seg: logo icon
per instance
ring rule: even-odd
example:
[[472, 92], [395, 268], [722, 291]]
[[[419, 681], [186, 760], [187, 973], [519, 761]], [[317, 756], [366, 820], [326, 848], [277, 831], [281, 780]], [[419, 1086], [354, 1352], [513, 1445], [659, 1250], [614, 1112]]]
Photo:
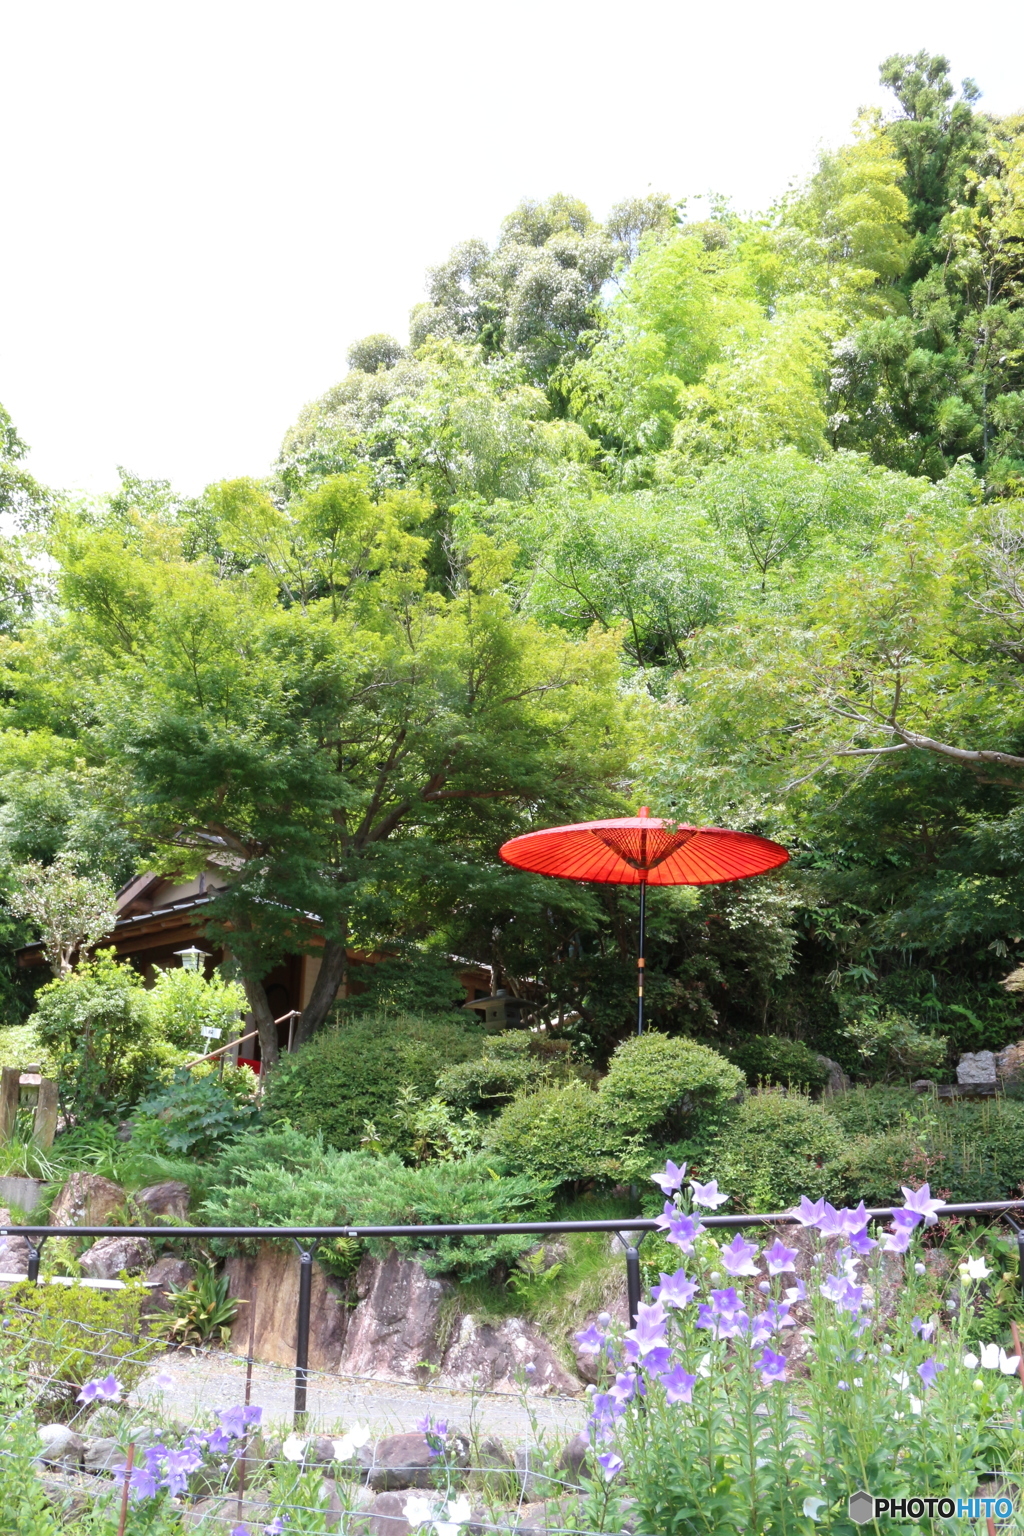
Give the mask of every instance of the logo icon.
[[865, 1524], [874, 1519], [874, 1497], [868, 1492], [861, 1489], [849, 1496], [849, 1515], [852, 1521], [857, 1524]]

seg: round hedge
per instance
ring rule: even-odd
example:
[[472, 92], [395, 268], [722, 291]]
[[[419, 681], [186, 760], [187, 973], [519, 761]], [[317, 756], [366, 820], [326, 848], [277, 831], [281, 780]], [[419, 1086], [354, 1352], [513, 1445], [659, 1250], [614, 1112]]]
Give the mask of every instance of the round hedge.
[[374, 1015], [322, 1033], [291, 1056], [284, 1057], [269, 1077], [264, 1098], [265, 1120], [272, 1125], [286, 1121], [305, 1134], [321, 1133], [328, 1144], [342, 1151], [358, 1149], [367, 1121], [372, 1121], [384, 1141], [395, 1150], [405, 1153], [408, 1134], [394, 1114], [400, 1088], [411, 1086], [426, 1099], [433, 1095], [437, 1078], [447, 1066], [479, 1055], [486, 1037], [479, 1027], [456, 1020], [408, 1015]]
[[599, 1096], [580, 1081], [561, 1087], [550, 1087], [520, 1096], [504, 1109], [489, 1136], [489, 1144], [514, 1173], [525, 1173], [558, 1183], [586, 1181], [607, 1173], [607, 1160], [616, 1150], [617, 1140], [600, 1113]]
[[824, 1106], [798, 1093], [771, 1088], [751, 1096], [741, 1105], [711, 1154], [711, 1169], [721, 1189], [734, 1197], [740, 1208], [752, 1211], [775, 1211], [794, 1205], [804, 1193], [812, 1199], [831, 1194], [836, 1175], [833, 1168], [843, 1149], [845, 1138], [839, 1123]]
[[647, 1136], [664, 1141], [699, 1130], [702, 1122], [715, 1121], [744, 1090], [744, 1074], [717, 1052], [690, 1039], [651, 1031], [626, 1041], [616, 1049], [600, 1087], [601, 1113], [624, 1136]]

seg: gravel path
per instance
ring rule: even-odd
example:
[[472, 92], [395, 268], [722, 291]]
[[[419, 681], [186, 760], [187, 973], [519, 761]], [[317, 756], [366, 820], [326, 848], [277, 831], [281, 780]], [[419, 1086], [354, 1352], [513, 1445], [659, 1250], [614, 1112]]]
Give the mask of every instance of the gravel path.
[[[531, 1395], [524, 1406], [523, 1398], [491, 1393], [476, 1396], [430, 1384], [425, 1387], [397, 1382], [374, 1381], [310, 1371], [307, 1394], [310, 1431], [339, 1431], [357, 1422], [367, 1425], [376, 1436], [408, 1430], [427, 1413], [447, 1420], [453, 1428], [497, 1435], [510, 1446], [537, 1443], [538, 1438], [561, 1443], [569, 1439], [583, 1424], [587, 1406], [585, 1398], [550, 1398]], [[131, 1397], [133, 1403], [159, 1405], [161, 1412], [185, 1424], [244, 1399], [245, 1361], [225, 1352], [197, 1354], [178, 1353], [166, 1356], [151, 1368]], [[294, 1372], [286, 1367], [257, 1363], [253, 1367], [251, 1401], [264, 1409], [264, 1423], [286, 1429], [292, 1424]]]

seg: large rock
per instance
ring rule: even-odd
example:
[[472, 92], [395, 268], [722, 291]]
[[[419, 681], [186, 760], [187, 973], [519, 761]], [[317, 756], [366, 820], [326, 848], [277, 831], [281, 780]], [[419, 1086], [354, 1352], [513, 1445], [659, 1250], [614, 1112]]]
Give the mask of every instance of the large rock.
[[418, 1431], [389, 1436], [381, 1440], [375, 1447], [373, 1462], [368, 1479], [370, 1487], [379, 1492], [387, 1490], [433, 1487], [441, 1459], [431, 1447], [425, 1435]]
[[31, 1178], [8, 1176], [0, 1177], [0, 1200], [8, 1205], [16, 1207], [30, 1216], [39, 1204], [46, 1186], [43, 1181]]
[[195, 1277], [195, 1268], [189, 1261], [171, 1256], [164, 1256], [151, 1265], [146, 1271], [144, 1278], [151, 1289], [150, 1300], [151, 1307], [158, 1311], [170, 1311], [171, 1303], [169, 1297], [171, 1286], [178, 1289], [185, 1288]]
[[442, 1302], [452, 1289], [447, 1283], [428, 1277], [420, 1265], [392, 1250], [384, 1261], [365, 1256], [356, 1275], [357, 1307], [351, 1312], [339, 1367], [343, 1371], [379, 1379], [415, 1379], [423, 1364], [440, 1364], [440, 1326]]
[[123, 1271], [131, 1275], [139, 1274], [152, 1266], [154, 1257], [152, 1246], [147, 1238], [127, 1234], [98, 1239], [82, 1256], [80, 1262], [83, 1274], [90, 1278], [108, 1280], [117, 1279]]
[[561, 1364], [548, 1341], [531, 1322], [518, 1318], [510, 1318], [497, 1325], [479, 1323], [472, 1315], [465, 1315], [444, 1356], [442, 1374], [445, 1383], [468, 1390], [477, 1389], [513, 1393], [521, 1391], [524, 1380], [533, 1392], [567, 1394], [578, 1393], [582, 1383]]
[[827, 1080], [825, 1084], [825, 1092], [833, 1095], [843, 1093], [849, 1090], [851, 1086], [851, 1081], [838, 1062], [822, 1054], [816, 1054], [817, 1063], [827, 1072]]
[[236, 1494], [224, 1494], [200, 1500], [180, 1514], [185, 1530], [194, 1529], [219, 1536], [225, 1536], [240, 1524], [253, 1531], [265, 1528], [271, 1517], [270, 1493], [261, 1489], [245, 1494], [240, 1506]]
[[980, 1051], [962, 1055], [956, 1069], [958, 1084], [966, 1086], [982, 1086], [996, 1084], [996, 1063], [993, 1051]]
[[78, 1467], [82, 1464], [84, 1452], [84, 1439], [68, 1426], [57, 1423], [42, 1425], [38, 1432], [41, 1445], [40, 1460], [49, 1465], [64, 1465]]
[[114, 1437], [90, 1437], [85, 1440], [83, 1456], [86, 1471], [93, 1473], [116, 1470], [126, 1465], [126, 1454]]
[[159, 1224], [161, 1217], [184, 1222], [188, 1217], [190, 1194], [188, 1185], [179, 1181], [165, 1181], [136, 1191], [134, 1198], [146, 1225], [152, 1217], [152, 1224]]
[[[9, 1235], [0, 1235], [0, 1275], [28, 1276], [29, 1247], [25, 1239]], [[10, 1210], [0, 1207], [0, 1233], [12, 1225]]]
[[[230, 1295], [247, 1304], [255, 1296], [256, 1320], [254, 1355], [256, 1359], [294, 1367], [295, 1360], [298, 1294], [299, 1260], [294, 1248], [290, 1251], [263, 1244], [257, 1256], [235, 1256], [226, 1265]], [[350, 1316], [337, 1282], [330, 1278], [318, 1263], [313, 1264], [309, 1364], [312, 1369], [336, 1372], [341, 1368], [341, 1358]], [[240, 1304], [231, 1332], [229, 1348], [242, 1357], [248, 1353], [250, 1306]]]
[[1020, 1082], [1024, 1077], [1024, 1041], [1019, 1041], [1005, 1047], [994, 1055], [998, 1080], [1008, 1084]]
[[354, 1536], [409, 1536], [414, 1529], [405, 1515], [405, 1505], [411, 1493], [407, 1490], [403, 1492], [384, 1492], [377, 1495], [369, 1509], [363, 1514], [350, 1517], [347, 1529]]
[[583, 1469], [591, 1450], [591, 1440], [588, 1430], [581, 1430], [576, 1433], [566, 1446], [557, 1466], [567, 1473], [572, 1481], [578, 1483]]
[[107, 1225], [112, 1215], [121, 1211], [129, 1198], [124, 1189], [99, 1175], [79, 1171], [71, 1174], [51, 1207], [49, 1222], [54, 1227]]

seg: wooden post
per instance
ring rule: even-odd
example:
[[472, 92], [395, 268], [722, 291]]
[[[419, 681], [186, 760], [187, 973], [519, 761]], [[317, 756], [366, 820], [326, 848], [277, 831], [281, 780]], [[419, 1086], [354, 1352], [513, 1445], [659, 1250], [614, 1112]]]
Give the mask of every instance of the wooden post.
[[10, 1140], [15, 1128], [19, 1101], [20, 1068], [4, 1067], [0, 1073], [0, 1141]]
[[37, 1145], [46, 1151], [52, 1147], [56, 1134], [58, 1114], [58, 1090], [56, 1081], [43, 1077], [40, 1081], [37, 1105], [35, 1110], [33, 1126], [33, 1137]]

